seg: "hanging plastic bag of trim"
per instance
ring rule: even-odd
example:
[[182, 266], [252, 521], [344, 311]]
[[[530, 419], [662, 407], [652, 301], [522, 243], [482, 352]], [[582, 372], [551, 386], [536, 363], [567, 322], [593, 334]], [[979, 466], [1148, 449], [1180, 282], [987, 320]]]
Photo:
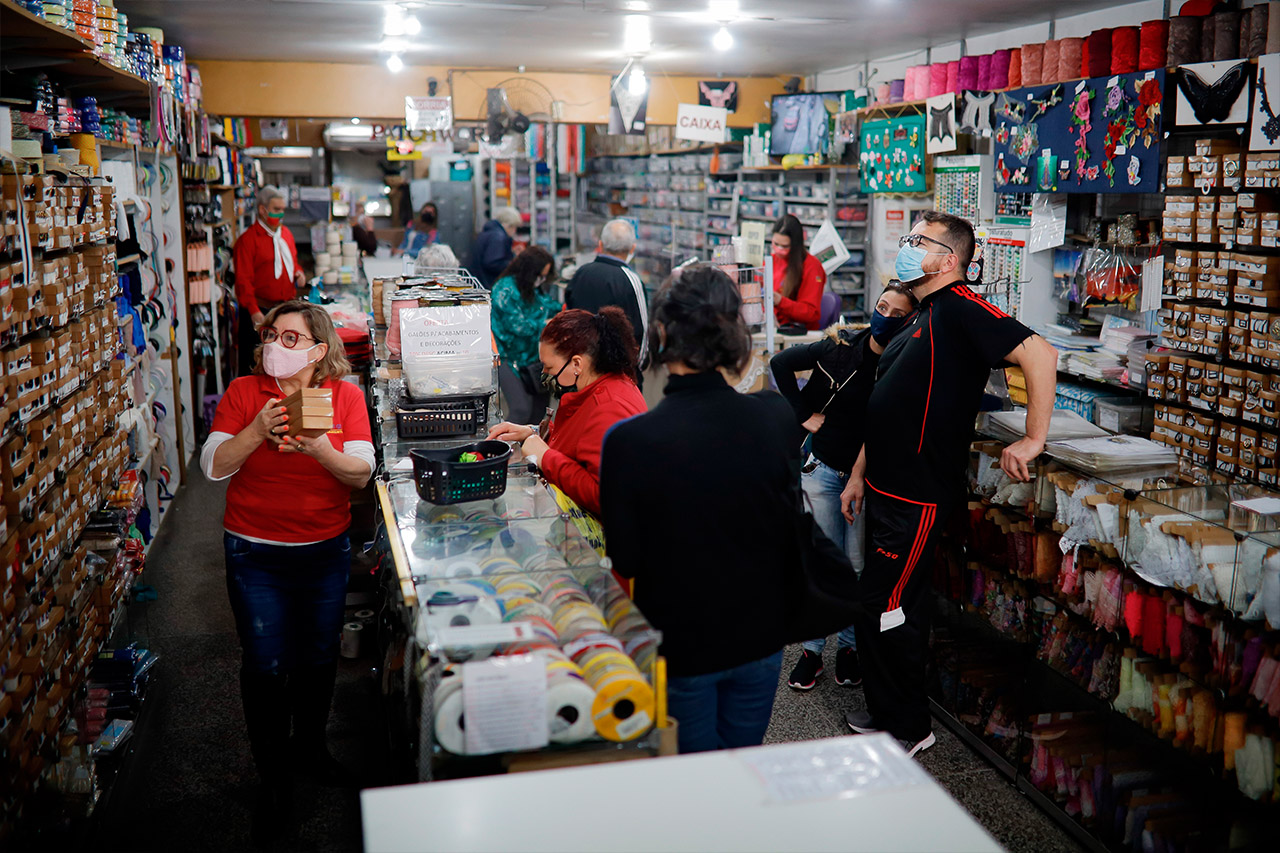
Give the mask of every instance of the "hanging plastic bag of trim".
[[1125, 256], [1106, 248], [1092, 248], [1085, 259], [1085, 273], [1086, 295], [1090, 300], [1112, 303], [1130, 303], [1139, 295], [1141, 290], [1141, 268]]

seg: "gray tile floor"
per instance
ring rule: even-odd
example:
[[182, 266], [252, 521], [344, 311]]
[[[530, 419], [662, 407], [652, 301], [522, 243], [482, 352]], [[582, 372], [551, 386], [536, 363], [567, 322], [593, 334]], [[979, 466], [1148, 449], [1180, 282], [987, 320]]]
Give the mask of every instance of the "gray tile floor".
[[[1078, 853], [1084, 849], [983, 759], [943, 725], [935, 721], [936, 745], [918, 755], [921, 765], [1011, 853]], [[773, 743], [830, 737], [849, 733], [844, 721], [845, 712], [865, 709], [861, 688], [839, 687], [834, 681], [835, 637], [828, 641], [824, 656], [826, 671], [814, 689], [806, 692], [794, 691], [786, 685], [786, 677], [801, 653], [798, 646], [787, 649], [766, 743]]]
[[[195, 475], [173, 504], [142, 581], [157, 589], [160, 599], [132, 610], [130, 630], [162, 657], [133, 756], [109, 797], [101, 804], [87, 849], [218, 851], [248, 849], [248, 820], [256, 790], [238, 692], [239, 649], [224, 586], [221, 535], [223, 487]], [[1011, 852], [1075, 853], [1081, 848], [956, 737], [937, 724], [937, 745], [920, 756], [922, 765]], [[328, 734], [333, 753], [371, 784], [396, 784], [385, 734], [386, 724], [376, 697], [371, 661], [343, 662]], [[828, 674], [812, 692], [800, 694], [780, 683], [768, 743], [845, 735], [844, 712], [862, 707], [862, 690], [837, 687]], [[353, 851], [361, 849], [359, 808], [355, 793], [299, 785], [298, 798], [299, 833], [279, 850]], [[799, 652], [789, 648], [783, 667], [784, 680]], [[833, 666], [834, 641], [828, 644], [828, 667]]]

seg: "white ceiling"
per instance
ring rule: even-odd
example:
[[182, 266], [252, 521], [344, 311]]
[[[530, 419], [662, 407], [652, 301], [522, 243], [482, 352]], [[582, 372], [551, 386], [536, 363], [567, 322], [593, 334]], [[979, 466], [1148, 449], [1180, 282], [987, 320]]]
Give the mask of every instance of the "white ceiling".
[[[707, 16], [710, 0], [427, 0], [399, 4], [411, 8], [423, 25], [420, 35], [406, 39], [405, 63], [456, 67], [527, 66], [529, 70], [615, 70], [625, 61], [623, 38], [626, 14], [649, 14], [653, 45], [645, 66], [655, 72], [745, 75], [808, 74], [946, 42], [1116, 5], [1100, 0], [739, 0], [742, 19], [728, 26], [737, 43], [726, 53], [716, 53], [709, 42], [719, 25]], [[378, 62], [386, 0], [117, 0], [117, 6], [129, 15], [131, 26], [162, 26], [168, 42], [182, 45], [191, 59], [300, 60], [343, 62]]]

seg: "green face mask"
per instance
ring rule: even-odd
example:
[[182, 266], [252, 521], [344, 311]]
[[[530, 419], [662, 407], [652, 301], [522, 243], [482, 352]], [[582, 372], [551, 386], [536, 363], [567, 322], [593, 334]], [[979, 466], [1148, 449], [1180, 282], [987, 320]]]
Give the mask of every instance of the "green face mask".
[[279, 212], [267, 212], [266, 217], [271, 220], [277, 222], [282, 220], [284, 215], [283, 211]]

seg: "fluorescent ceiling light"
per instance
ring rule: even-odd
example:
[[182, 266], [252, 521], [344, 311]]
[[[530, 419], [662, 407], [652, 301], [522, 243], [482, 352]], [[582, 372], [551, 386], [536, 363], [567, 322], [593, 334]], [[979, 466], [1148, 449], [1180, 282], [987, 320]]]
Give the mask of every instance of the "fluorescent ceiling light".
[[360, 118], [356, 117], [354, 117], [350, 119], [351, 123], [351, 124], [356, 125], [360, 124]]
[[734, 44], [734, 39], [732, 35], [725, 26], [721, 26], [712, 38], [712, 45], [717, 51], [724, 52], [732, 48]]
[[646, 54], [651, 48], [650, 19], [645, 15], [627, 15], [626, 19], [623, 49], [629, 55]]
[[401, 58], [398, 54], [391, 54], [386, 61], [387, 68], [393, 73], [398, 73], [403, 69], [404, 64]]
[[416, 35], [421, 31], [421, 22], [414, 16], [410, 14], [403, 8], [397, 5], [393, 5], [386, 8], [386, 16], [384, 22], [384, 34], [389, 36]]
[[733, 21], [738, 19], [740, 12], [739, 3], [735, 0], [710, 0], [708, 12], [708, 16], [716, 21]]

